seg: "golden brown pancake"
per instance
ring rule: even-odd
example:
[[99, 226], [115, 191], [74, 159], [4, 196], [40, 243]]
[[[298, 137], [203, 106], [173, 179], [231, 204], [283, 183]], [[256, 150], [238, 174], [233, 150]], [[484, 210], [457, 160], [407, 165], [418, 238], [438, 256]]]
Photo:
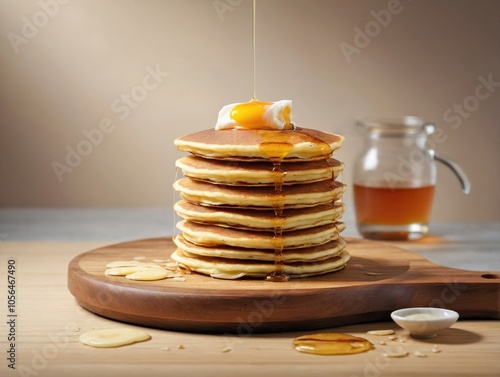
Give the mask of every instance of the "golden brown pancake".
[[[179, 248], [171, 255], [172, 259], [182, 266], [191, 270], [217, 278], [226, 279], [236, 279], [244, 277], [257, 278], [263, 278], [275, 272], [275, 266], [273, 262], [255, 261], [213, 257], [205, 257], [189, 253]], [[285, 274], [292, 278], [300, 278], [318, 275], [340, 270], [344, 268], [350, 257], [344, 249], [339, 255], [332, 256], [331, 258], [310, 262], [293, 262], [285, 263], [283, 267]]]
[[305, 248], [324, 244], [339, 238], [339, 232], [335, 224], [325, 225], [317, 227], [288, 232], [284, 232], [280, 235], [275, 235], [274, 231], [270, 232], [250, 230], [237, 229], [204, 224], [184, 220], [177, 223], [177, 228], [182, 231], [183, 238], [192, 243], [197, 245], [211, 247], [219, 245], [225, 245], [243, 248], [264, 249], [269, 249], [274, 250], [278, 242], [280, 246], [287, 249], [298, 248]]
[[334, 159], [290, 163], [284, 162], [278, 167], [271, 162], [254, 162], [228, 161], [208, 159], [190, 155], [176, 160], [176, 166], [183, 171], [184, 176], [194, 179], [215, 183], [231, 185], [257, 185], [274, 186], [278, 183], [284, 185], [288, 185], [300, 183], [309, 183], [336, 178], [343, 169], [344, 164]]
[[196, 205], [183, 200], [181, 200], [174, 204], [174, 209], [179, 216], [184, 219], [196, 222], [236, 228], [239, 229], [248, 229], [272, 231], [279, 227], [283, 232], [330, 224], [335, 224], [337, 229], [341, 232], [345, 229], [345, 224], [338, 221], [342, 216], [345, 211], [345, 205], [339, 202], [332, 204], [296, 209], [285, 209], [282, 216], [277, 217], [274, 210], [259, 210], [213, 207]]
[[262, 209], [267, 208], [300, 208], [331, 203], [341, 198], [346, 186], [338, 182], [334, 182], [330, 180], [307, 184], [288, 186], [283, 186], [282, 191], [276, 191], [274, 187], [250, 187], [238, 186], [216, 185], [205, 182], [193, 180], [189, 178], [183, 178], [178, 180], [173, 184], [176, 191], [180, 192], [181, 198], [185, 200], [196, 204], [210, 206], [224, 206]]
[[297, 128], [293, 130], [254, 130], [250, 129], [222, 130], [209, 129], [177, 138], [174, 142], [179, 150], [203, 157], [216, 159], [250, 161], [268, 160], [279, 161], [308, 161], [326, 159], [337, 149], [341, 147], [344, 140], [343, 136], [333, 134], [317, 130], [302, 128]]
[[[185, 239], [181, 234], [174, 238], [177, 247], [190, 254], [194, 254], [202, 256], [257, 261], [275, 261], [275, 255], [274, 250], [255, 248], [257, 249], [235, 247], [228, 245], [216, 245], [209, 247], [194, 244]], [[346, 247], [346, 242], [342, 238], [320, 245], [297, 249], [283, 249], [282, 256], [285, 263], [294, 262], [309, 262], [318, 261], [330, 258], [339, 254]]]

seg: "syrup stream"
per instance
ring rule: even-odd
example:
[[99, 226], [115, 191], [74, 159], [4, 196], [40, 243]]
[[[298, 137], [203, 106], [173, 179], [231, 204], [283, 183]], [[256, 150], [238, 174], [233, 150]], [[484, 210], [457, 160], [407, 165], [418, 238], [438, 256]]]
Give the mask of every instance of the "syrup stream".
[[[281, 282], [289, 280], [284, 270], [283, 251], [283, 240], [282, 236], [283, 228], [283, 198], [281, 194], [284, 176], [287, 173], [282, 170], [281, 163], [291, 147], [282, 141], [278, 142], [266, 139], [261, 142], [260, 148], [270, 157], [273, 163], [273, 168], [272, 172], [275, 183], [275, 194], [273, 198], [274, 202], [273, 204], [275, 215], [274, 220], [275, 224], [274, 231], [273, 244], [275, 253], [274, 262], [274, 271], [266, 277], [266, 281]], [[253, 61], [253, 96], [252, 101], [257, 101], [256, 90], [256, 0], [253, 0], [252, 35]], [[275, 157], [278, 153], [278, 158]]]
[[253, 20], [252, 31], [252, 36], [253, 58], [253, 101], [257, 101], [256, 92], [256, 39], [255, 35], [256, 23], [256, 0], [253, 0], [253, 15], [252, 22]]

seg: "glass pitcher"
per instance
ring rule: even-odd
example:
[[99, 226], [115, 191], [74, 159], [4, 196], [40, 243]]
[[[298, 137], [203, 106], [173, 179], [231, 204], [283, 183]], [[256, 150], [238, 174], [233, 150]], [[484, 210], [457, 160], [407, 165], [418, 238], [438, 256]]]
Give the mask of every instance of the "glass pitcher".
[[365, 136], [365, 149], [357, 158], [354, 167], [354, 199], [357, 227], [359, 231], [365, 238], [397, 240], [417, 239], [428, 233], [428, 224], [431, 212], [436, 180], [436, 170], [435, 161], [442, 162], [452, 169], [460, 180], [464, 194], [470, 192], [470, 184], [466, 175], [458, 165], [447, 158], [439, 155], [429, 146], [428, 137], [434, 133], [436, 127], [420, 118], [408, 116], [394, 119], [360, 119], [357, 124]]

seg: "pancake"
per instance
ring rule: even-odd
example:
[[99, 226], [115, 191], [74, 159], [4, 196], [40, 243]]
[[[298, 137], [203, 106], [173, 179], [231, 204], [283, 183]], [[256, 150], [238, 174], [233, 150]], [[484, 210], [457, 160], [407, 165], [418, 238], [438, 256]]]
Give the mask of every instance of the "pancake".
[[334, 159], [291, 163], [283, 162], [278, 169], [270, 162], [252, 162], [228, 161], [208, 159], [190, 155], [177, 160], [176, 167], [182, 169], [184, 176], [213, 183], [236, 185], [258, 185], [275, 186], [278, 181], [283, 185], [287, 185], [301, 183], [309, 183], [336, 178], [343, 169], [344, 164]]
[[176, 191], [180, 192], [181, 198], [185, 200], [196, 204], [208, 206], [224, 206], [262, 209], [267, 208], [277, 208], [281, 209], [294, 208], [300, 208], [331, 203], [341, 198], [346, 188], [344, 184], [330, 180], [313, 183], [289, 186], [283, 186], [282, 191], [276, 191], [274, 187], [248, 187], [238, 186], [216, 185], [187, 178], [181, 178], [174, 183], [174, 187]]
[[[263, 261], [272, 262], [276, 259], [274, 250], [257, 248], [255, 249], [234, 247], [227, 245], [218, 245], [210, 247], [197, 245], [186, 240], [182, 235], [178, 235], [173, 239], [178, 248], [190, 254], [209, 257], [213, 257], [254, 261]], [[333, 257], [339, 254], [346, 247], [346, 242], [341, 238], [321, 245], [298, 249], [283, 249], [282, 254], [284, 263], [299, 262], [312, 262], [319, 261]]]
[[174, 143], [179, 151], [190, 153], [176, 161], [176, 167], [182, 171], [183, 176], [172, 184], [180, 199], [174, 205], [174, 210], [182, 220], [176, 224], [180, 233], [173, 238], [177, 248], [171, 257], [181, 267], [217, 278], [232, 279], [243, 277], [255, 278], [264, 277], [270, 281], [285, 281], [289, 278], [309, 277], [342, 269], [349, 259], [345, 241], [340, 236], [346, 225], [339, 220], [346, 210], [341, 198], [347, 186], [336, 180], [344, 167], [343, 163], [332, 158], [332, 154], [345, 142], [343, 136], [317, 130], [296, 127], [290, 122], [291, 101], [282, 101], [270, 103], [253, 100], [247, 103], [227, 105], [221, 110], [216, 127], [177, 138]]
[[[275, 272], [275, 264], [271, 262], [254, 261], [212, 257], [205, 257], [189, 253], [179, 248], [170, 257], [180, 265], [190, 270], [217, 278], [226, 279], [236, 279], [244, 277], [255, 278], [263, 278]], [[285, 274], [291, 278], [303, 278], [337, 271], [344, 268], [350, 257], [344, 249], [339, 255], [319, 261], [311, 262], [296, 262], [284, 263], [283, 268]]]
[[261, 130], [251, 129], [223, 130], [209, 129], [177, 138], [174, 142], [178, 149], [196, 155], [207, 158], [241, 161], [257, 161], [261, 160], [284, 161], [309, 161], [326, 159], [337, 149], [341, 147], [344, 140], [343, 136], [333, 134], [317, 130], [302, 128], [297, 128], [292, 130]]
[[339, 232], [335, 224], [326, 225], [289, 232], [285, 232], [280, 236], [275, 235], [274, 231], [270, 232], [237, 229], [197, 223], [184, 220], [177, 223], [177, 228], [182, 231], [183, 238], [192, 243], [197, 245], [211, 247], [219, 245], [223, 245], [244, 248], [270, 249], [274, 251], [278, 241], [281, 247], [286, 249], [311, 247], [324, 244], [339, 238]]
[[181, 218], [195, 222], [210, 224], [241, 229], [248, 229], [274, 231], [278, 226], [284, 232], [335, 223], [340, 232], [345, 229], [345, 224], [338, 221], [342, 216], [345, 211], [345, 204], [338, 202], [333, 204], [323, 205], [299, 209], [288, 209], [283, 211], [283, 215], [277, 219], [274, 210], [265, 210], [255, 211], [247, 209], [240, 209], [200, 206], [188, 202], [183, 199], [174, 204], [174, 209]]

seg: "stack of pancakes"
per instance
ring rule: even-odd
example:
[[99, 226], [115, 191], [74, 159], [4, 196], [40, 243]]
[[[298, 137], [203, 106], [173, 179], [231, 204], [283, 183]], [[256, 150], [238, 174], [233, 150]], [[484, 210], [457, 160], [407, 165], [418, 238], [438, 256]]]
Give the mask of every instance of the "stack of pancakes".
[[304, 128], [286, 130], [266, 130], [244, 129], [223, 130], [211, 129], [184, 136], [174, 140], [177, 148], [190, 154], [177, 160], [176, 165], [185, 175], [174, 183], [174, 189], [180, 193], [180, 199], [173, 207], [182, 220], [176, 225], [181, 233], [174, 238], [177, 248], [172, 257], [180, 266], [217, 278], [234, 279], [242, 277], [265, 277], [270, 280], [284, 280], [295, 277], [307, 277], [335, 271], [344, 267], [349, 257], [340, 233], [346, 226], [340, 221], [345, 209], [341, 199], [346, 186], [336, 180], [344, 165], [330, 156], [345, 140], [342, 136]]

